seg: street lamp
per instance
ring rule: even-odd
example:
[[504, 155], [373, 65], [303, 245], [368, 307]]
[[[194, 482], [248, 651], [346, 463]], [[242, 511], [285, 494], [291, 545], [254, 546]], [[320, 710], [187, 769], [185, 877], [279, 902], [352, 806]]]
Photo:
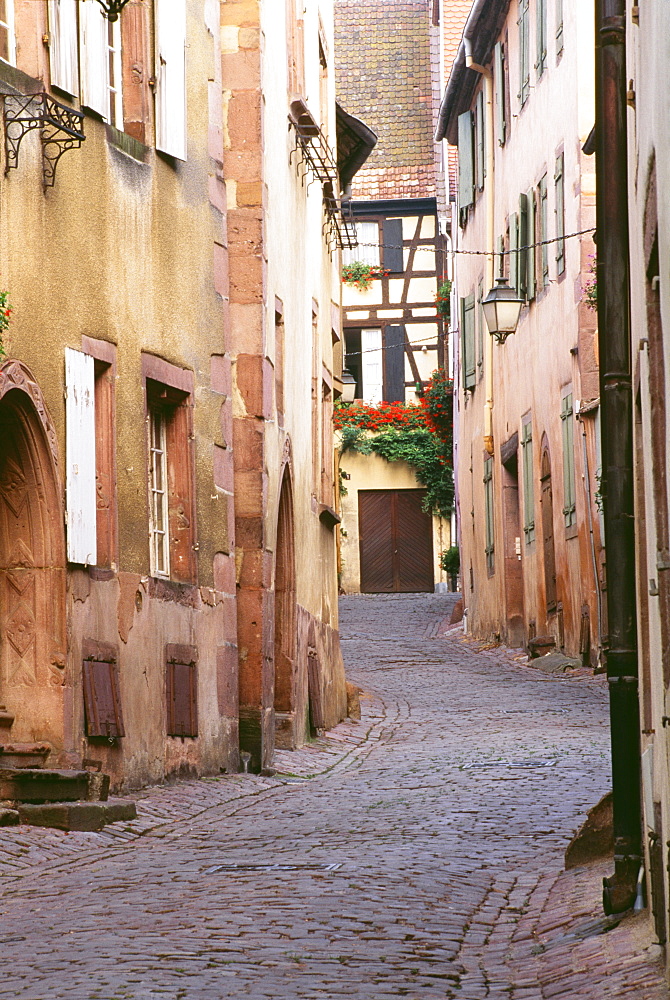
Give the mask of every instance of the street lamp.
[[500, 344], [504, 343], [509, 335], [516, 332], [520, 313], [524, 300], [519, 297], [515, 289], [509, 286], [504, 277], [499, 277], [496, 282], [496, 286], [492, 289], [482, 303], [484, 313], [489, 332]]
[[342, 391], [342, 401], [345, 403], [350, 403], [354, 402], [356, 393], [356, 380], [350, 371], [346, 368], [344, 368], [341, 375]]
[[121, 12], [130, 0], [96, 0], [102, 8], [103, 15], [107, 18], [109, 22], [113, 22], [117, 21]]

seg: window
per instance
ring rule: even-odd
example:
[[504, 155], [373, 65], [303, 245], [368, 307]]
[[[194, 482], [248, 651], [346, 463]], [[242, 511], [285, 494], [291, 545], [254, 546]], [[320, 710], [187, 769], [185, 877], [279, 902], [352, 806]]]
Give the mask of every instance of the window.
[[155, 7], [156, 69], [156, 149], [178, 159], [186, 160], [186, 94], [185, 71], [186, 19], [185, 0], [156, 0]]
[[375, 267], [380, 266], [380, 235], [378, 221], [356, 221], [356, 233], [358, 246], [353, 249], [347, 249], [343, 251], [343, 265], [349, 265], [356, 261]]
[[461, 298], [461, 331], [462, 373], [464, 389], [474, 389], [476, 382], [475, 331], [475, 296], [472, 294], [465, 298]]
[[402, 219], [384, 219], [383, 226], [383, 263], [384, 269], [392, 273], [404, 273], [403, 234], [403, 224]]
[[537, 42], [536, 71], [538, 79], [542, 76], [547, 67], [547, 0], [537, 0], [536, 19], [536, 36]]
[[153, 356], [143, 355], [143, 373], [146, 381], [148, 468], [150, 564], [151, 575], [182, 583], [195, 583], [197, 575], [195, 552], [196, 542], [193, 491], [193, 445], [192, 422], [193, 377], [191, 372], [177, 368]]
[[52, 85], [57, 87], [74, 97], [79, 96], [77, 37], [77, 0], [49, 0], [48, 7], [49, 35], [50, 77]]
[[485, 548], [487, 571], [489, 575], [493, 574], [495, 568], [494, 521], [493, 490], [493, 459], [489, 457], [484, 460], [484, 489], [485, 511]]
[[[458, 158], [459, 180], [459, 209], [461, 213], [474, 203], [474, 141], [473, 114], [470, 110], [458, 116]], [[464, 218], [461, 214], [461, 224], [464, 225]]]
[[564, 25], [563, 4], [563, 0], [556, 0], [556, 43], [557, 59], [559, 59], [562, 54], [564, 45]]
[[118, 648], [114, 645], [93, 640], [84, 640], [82, 645], [83, 667], [83, 686], [86, 735], [90, 738], [114, 739], [125, 735], [122, 713], [118, 669]]
[[166, 706], [167, 710], [166, 729], [168, 736], [182, 737], [198, 737], [197, 688], [197, 650], [193, 646], [178, 644], [166, 644]]
[[564, 170], [564, 152], [556, 158], [555, 177], [555, 199], [556, 233], [557, 240], [556, 249], [557, 272], [559, 276], [565, 272], [565, 193]]
[[477, 189], [481, 191], [484, 187], [486, 170], [485, 165], [485, 145], [484, 98], [483, 91], [479, 90], [476, 98], [474, 119], [475, 143], [475, 181]]
[[484, 288], [483, 277], [480, 277], [478, 282], [477, 291], [477, 311], [476, 315], [477, 323], [477, 366], [480, 380], [483, 376], [484, 356], [484, 342], [486, 334], [486, 326], [483, 308]]
[[169, 543], [169, 523], [167, 473], [166, 416], [162, 409], [157, 408], [149, 411], [149, 449], [150, 459], [149, 470], [151, 567], [153, 576], [170, 577]]
[[14, 20], [14, 0], [0, 0], [0, 60], [15, 65], [15, 43]]
[[110, 22], [105, 17], [99, 4], [86, 1], [80, 5], [79, 22], [81, 97], [82, 104], [99, 114], [104, 120], [123, 129], [123, 119], [121, 81], [121, 21]]
[[345, 329], [344, 334], [345, 355], [344, 356], [344, 366], [351, 374], [356, 382], [355, 399], [363, 399], [362, 359], [361, 348], [361, 330]]
[[506, 48], [502, 42], [498, 42], [495, 46], [494, 53], [494, 82], [496, 90], [496, 105], [498, 141], [501, 146], [505, 144], [507, 136], [507, 124], [508, 120], [506, 95], [508, 87], [508, 80]]
[[548, 212], [547, 189], [547, 175], [545, 174], [538, 184], [538, 204], [539, 202], [537, 239], [538, 245], [538, 262], [537, 271], [540, 287], [546, 287], [549, 282], [548, 249]]
[[382, 329], [363, 329], [361, 333], [361, 361], [363, 388], [363, 398], [366, 404], [375, 405], [383, 400], [383, 364]]
[[523, 494], [524, 502], [524, 532], [527, 545], [535, 541], [534, 472], [532, 438], [532, 422], [529, 415], [522, 423], [521, 447], [522, 451]]
[[71, 562], [86, 565], [95, 565], [97, 550], [96, 523], [96, 468], [94, 359], [83, 352], [65, 348], [66, 415], [66, 448], [67, 464], [66, 487], [67, 559]]
[[287, 0], [286, 5], [287, 30], [288, 90], [290, 98], [304, 94], [305, 89], [304, 74], [304, 35], [302, 18], [298, 19], [296, 8], [296, 0]]
[[530, 90], [530, 34], [529, 11], [529, 0], [519, 0], [519, 15], [518, 19], [519, 37], [520, 81], [518, 98], [523, 108], [528, 98]]
[[564, 505], [563, 509], [564, 521], [566, 529], [570, 528], [576, 524], [576, 502], [575, 479], [574, 450], [574, 422], [572, 393], [571, 391], [562, 396], [561, 409], [563, 457]]

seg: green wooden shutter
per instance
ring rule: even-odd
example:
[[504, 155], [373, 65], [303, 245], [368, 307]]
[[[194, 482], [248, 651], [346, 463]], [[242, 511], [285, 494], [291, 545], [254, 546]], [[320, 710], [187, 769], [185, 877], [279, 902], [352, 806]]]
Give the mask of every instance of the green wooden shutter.
[[564, 31], [563, 0], [556, 0], [556, 46], [557, 56], [560, 56], [563, 51], [564, 43]]
[[575, 468], [574, 463], [574, 435], [572, 393], [568, 393], [563, 397], [561, 409], [563, 452], [563, 466], [564, 500], [563, 514], [566, 528], [573, 526], [576, 522]]
[[468, 111], [458, 117], [458, 152], [459, 174], [459, 209], [465, 209], [474, 202], [474, 154], [473, 131], [473, 113]]
[[488, 572], [493, 574], [494, 568], [494, 554], [495, 550], [494, 531], [493, 477], [493, 461], [491, 457], [484, 460], [484, 476], [485, 524], [486, 533], [485, 540], [485, 552]]
[[483, 93], [480, 89], [476, 99], [475, 120], [475, 126], [476, 184], [478, 189], [482, 190], [484, 186], [485, 176], [485, 140], [484, 117], [484, 100]]
[[537, 0], [536, 19], [536, 40], [537, 44], [536, 69], [538, 78], [542, 76], [546, 68], [547, 62], [547, 5], [546, 0]]
[[532, 441], [532, 422], [529, 420], [522, 424], [522, 461], [524, 509], [524, 531], [527, 545], [535, 540], [534, 479]]
[[494, 52], [494, 83], [496, 91], [497, 132], [499, 145], [504, 145], [506, 138], [505, 103], [505, 80], [503, 50], [502, 42], [495, 45]]
[[486, 334], [486, 324], [482, 304], [484, 296], [483, 278], [480, 278], [478, 283], [477, 298], [477, 310], [476, 314], [477, 322], [477, 367], [479, 370], [479, 377], [481, 378], [483, 372], [484, 356], [484, 341]]
[[547, 191], [547, 176], [545, 175], [540, 181], [538, 189], [540, 224], [539, 231], [541, 247], [540, 246], [541, 269], [541, 273], [538, 277], [540, 286], [545, 288], [548, 284], [548, 244], [545, 242], [548, 238], [548, 214]]
[[403, 248], [403, 224], [402, 219], [384, 219], [383, 224], [383, 265], [385, 269], [393, 273], [400, 273], [404, 271]]
[[528, 211], [528, 199], [526, 194], [521, 194], [519, 201], [519, 242], [518, 265], [518, 286], [520, 297], [527, 298], [527, 271], [528, 269], [527, 260], [529, 252], [527, 248], [528, 244], [532, 242], [529, 238]]
[[530, 87], [530, 48], [529, 25], [529, 0], [519, 0], [519, 16], [518, 20], [519, 36], [520, 74], [519, 99], [522, 106], [524, 105], [529, 95]]
[[[526, 255], [526, 265], [527, 269], [526, 280], [526, 296], [529, 302], [535, 298], [536, 289], [535, 268], [535, 263], [536, 253], [535, 248], [531, 246]], [[528, 244], [531, 245], [535, 243], [536, 223], [535, 198], [534, 190], [531, 188], [526, 196], [527, 200], [527, 218]]]
[[519, 255], [518, 251], [519, 241], [519, 225], [517, 213], [513, 213], [510, 217], [509, 222], [509, 239], [510, 261], [510, 286], [519, 292]]
[[499, 236], [497, 240], [496, 255], [496, 277], [502, 278], [505, 272], [504, 249], [504, 236]]
[[475, 296], [473, 294], [461, 299], [461, 335], [463, 384], [465, 389], [471, 389], [475, 387], [476, 379], [475, 317]]
[[565, 270], [565, 194], [564, 171], [564, 154], [562, 153], [556, 158], [555, 181], [555, 194], [556, 206], [555, 210], [556, 218], [556, 235], [557, 239], [556, 250], [557, 274], [562, 274]]

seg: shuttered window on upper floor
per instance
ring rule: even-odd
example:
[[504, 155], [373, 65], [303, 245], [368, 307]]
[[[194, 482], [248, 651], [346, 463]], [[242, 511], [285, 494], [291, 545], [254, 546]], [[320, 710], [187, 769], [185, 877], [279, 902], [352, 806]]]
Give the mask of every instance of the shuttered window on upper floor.
[[15, 66], [16, 49], [14, 21], [14, 0], [0, 0], [0, 60]]
[[506, 107], [507, 73], [507, 56], [505, 48], [502, 42], [498, 42], [494, 49], [494, 82], [496, 98], [496, 123], [498, 142], [501, 146], [505, 144], [507, 136], [507, 111]]
[[556, 4], [556, 46], [557, 58], [560, 58], [564, 47], [564, 23], [563, 0], [555, 0]]
[[474, 203], [474, 139], [473, 114], [470, 110], [458, 116], [458, 156], [459, 178], [459, 208], [461, 212]]
[[401, 218], [397, 219], [383, 219], [383, 263], [384, 269], [392, 273], [400, 273], [404, 271], [403, 236], [403, 223]]
[[[73, 97], [79, 96], [77, 0], [48, 0], [50, 77], [51, 83]], [[81, 3], [82, 7], [89, 5]]]
[[537, 0], [536, 15], [536, 72], [538, 79], [542, 76], [547, 67], [547, 0]]
[[518, 11], [519, 51], [519, 91], [518, 95], [521, 106], [525, 104], [530, 92], [530, 31], [529, 0], [519, 0]]
[[479, 90], [476, 98], [474, 123], [475, 167], [475, 182], [478, 190], [483, 190], [485, 182], [486, 170], [485, 129], [485, 123], [484, 98], [483, 91]]
[[548, 246], [548, 200], [547, 175], [545, 174], [541, 179], [538, 186], [538, 223], [537, 228], [538, 258], [537, 276], [540, 287], [546, 287], [549, 283], [549, 261]]
[[81, 101], [83, 105], [98, 113], [105, 121], [119, 128], [123, 129], [122, 96], [121, 36], [120, 19], [112, 23], [105, 17], [99, 4], [90, 0], [85, 0], [80, 5], [79, 18]]
[[519, 217], [517, 213], [512, 213], [509, 218], [509, 283], [516, 291], [520, 295], [520, 273], [519, 250]]
[[70, 562], [87, 565], [96, 565], [97, 556], [96, 510], [97, 506], [96, 489], [95, 385], [94, 359], [85, 353], [67, 348], [65, 352], [66, 414], [66, 487], [67, 557]]
[[475, 333], [475, 296], [472, 294], [461, 299], [461, 354], [463, 385], [465, 389], [474, 389], [476, 382], [476, 356]]
[[186, 90], [185, 67], [186, 23], [186, 0], [155, 0], [156, 76], [156, 149], [179, 159], [186, 160]]
[[564, 154], [562, 153], [556, 158], [555, 173], [555, 205], [556, 227], [556, 251], [557, 275], [563, 274], [565, 270], [565, 190], [564, 163]]

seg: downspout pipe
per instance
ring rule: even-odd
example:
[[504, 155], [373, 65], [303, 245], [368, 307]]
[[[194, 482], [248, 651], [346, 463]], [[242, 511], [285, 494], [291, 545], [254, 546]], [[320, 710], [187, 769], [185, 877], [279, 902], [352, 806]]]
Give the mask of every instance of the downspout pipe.
[[630, 339], [630, 282], [629, 263], [626, 76], [626, 0], [596, 0], [596, 76], [597, 266], [601, 417], [604, 484], [603, 497], [607, 575], [608, 637], [605, 645], [609, 690], [612, 763], [614, 855], [614, 874], [604, 880], [603, 904], [606, 914], [622, 912], [635, 904], [637, 878], [642, 859], [642, 833], [636, 608], [633, 446], [633, 391]]
[[[493, 74], [490, 69], [474, 62], [472, 54], [472, 37], [467, 33], [472, 15], [464, 32], [463, 42], [466, 67], [480, 74], [484, 80], [486, 135], [486, 176], [484, 181], [486, 193], [486, 247], [490, 252], [486, 259], [486, 292], [494, 286], [495, 198], [494, 173], [495, 169], [494, 140]], [[485, 389], [486, 395], [484, 409], [484, 447], [488, 454], [493, 455], [494, 451], [493, 426], [493, 409], [494, 399], [493, 376], [493, 337], [489, 335], [486, 339], [485, 358]]]

